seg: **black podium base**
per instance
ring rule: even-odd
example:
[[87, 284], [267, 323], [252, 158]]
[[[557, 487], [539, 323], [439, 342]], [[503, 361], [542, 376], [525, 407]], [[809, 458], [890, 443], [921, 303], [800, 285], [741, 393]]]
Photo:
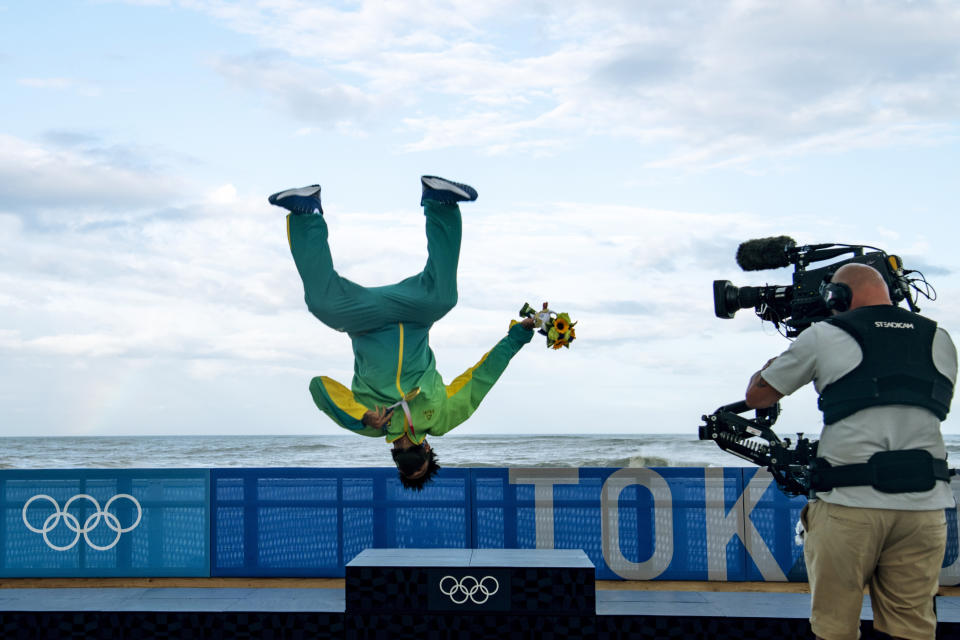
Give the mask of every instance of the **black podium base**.
[[4, 640], [292, 640], [345, 640], [344, 613], [252, 612], [197, 611], [193, 612], [145, 611], [64, 611], [18, 612], [0, 611], [0, 637]]
[[585, 553], [579, 550], [367, 549], [346, 566], [346, 611], [349, 616], [397, 616], [401, 614], [458, 616], [476, 617], [486, 615], [520, 614], [528, 616], [591, 617], [596, 614], [595, 569]]
[[[405, 550], [392, 554], [367, 556], [350, 569], [344, 588], [253, 587], [45, 588], [0, 588], [0, 639], [5, 640], [168, 640], [506, 640], [519, 639], [652, 640], [670, 639], [687, 640], [809, 640], [809, 594], [802, 593], [751, 592], [706, 588], [702, 591], [662, 591], [641, 583], [618, 585], [626, 588], [596, 591], [593, 571], [585, 557], [571, 553], [516, 551], [507, 554], [460, 551], [453, 553], [418, 553]], [[938, 638], [960, 638], [960, 597], [937, 597]], [[881, 638], [868, 619], [860, 623], [864, 640]], [[870, 618], [870, 607], [865, 605], [863, 617]]]
[[[5, 640], [346, 640], [364, 638], [403, 640], [459, 640], [467, 638], [490, 640], [536, 639], [541, 640], [664, 640], [808, 640], [812, 637], [807, 621], [801, 619], [745, 618], [645, 615], [562, 618], [522, 616], [452, 616], [347, 618], [344, 613], [242, 612], [95, 612], [91, 611], [21, 612], [0, 611], [0, 636]], [[960, 622], [941, 622], [936, 637], [944, 640], [960, 637]], [[870, 621], [862, 621], [862, 640], [888, 640], [888, 636], [874, 632]]]

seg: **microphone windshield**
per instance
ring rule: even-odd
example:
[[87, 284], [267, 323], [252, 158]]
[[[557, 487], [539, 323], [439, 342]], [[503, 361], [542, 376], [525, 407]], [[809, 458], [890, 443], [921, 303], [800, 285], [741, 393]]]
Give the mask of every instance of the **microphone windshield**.
[[739, 245], [736, 255], [736, 262], [744, 271], [763, 270], [785, 267], [791, 264], [789, 251], [796, 246], [796, 241], [788, 236], [777, 236], [765, 238], [749, 240]]

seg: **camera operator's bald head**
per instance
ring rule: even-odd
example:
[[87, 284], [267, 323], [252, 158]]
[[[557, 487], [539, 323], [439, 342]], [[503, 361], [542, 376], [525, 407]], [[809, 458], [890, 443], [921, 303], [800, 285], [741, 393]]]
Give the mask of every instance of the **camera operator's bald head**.
[[858, 263], [849, 263], [840, 267], [834, 274], [830, 281], [847, 284], [851, 289], [853, 295], [850, 309], [866, 306], [881, 305], [891, 305], [892, 303], [887, 285], [881, 274], [873, 267]]

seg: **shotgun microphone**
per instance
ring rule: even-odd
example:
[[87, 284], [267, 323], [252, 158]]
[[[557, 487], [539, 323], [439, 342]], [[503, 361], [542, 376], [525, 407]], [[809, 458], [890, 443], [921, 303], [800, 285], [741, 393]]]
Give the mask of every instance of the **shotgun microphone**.
[[738, 246], [735, 260], [742, 270], [747, 271], [774, 269], [789, 266], [791, 262], [791, 254], [796, 245], [796, 241], [788, 236], [778, 236], [745, 241]]

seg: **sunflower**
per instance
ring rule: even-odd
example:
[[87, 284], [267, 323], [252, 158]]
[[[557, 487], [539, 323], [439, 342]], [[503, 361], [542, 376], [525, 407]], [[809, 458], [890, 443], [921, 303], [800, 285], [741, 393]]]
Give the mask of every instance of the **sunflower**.
[[547, 303], [543, 303], [543, 310], [536, 313], [530, 305], [525, 303], [520, 312], [521, 317], [535, 317], [535, 327], [541, 335], [545, 335], [547, 347], [556, 350], [563, 348], [569, 348], [569, 343], [575, 339], [576, 335], [574, 329], [577, 323], [572, 321], [568, 313], [555, 313], [548, 308]]

